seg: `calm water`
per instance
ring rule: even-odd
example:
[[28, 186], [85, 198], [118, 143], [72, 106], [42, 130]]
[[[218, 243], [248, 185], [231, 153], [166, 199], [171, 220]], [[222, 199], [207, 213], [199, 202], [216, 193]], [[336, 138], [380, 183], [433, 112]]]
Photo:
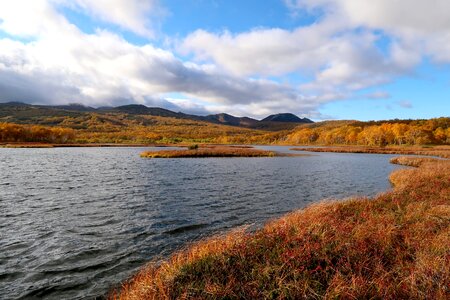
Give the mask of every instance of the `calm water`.
[[[187, 242], [244, 224], [261, 224], [268, 220], [321, 199], [332, 197], [340, 198], [355, 195], [373, 195], [390, 187], [386, 176], [396, 167], [388, 163], [390, 155], [320, 153], [307, 157], [255, 158], [141, 159], [139, 155], [143, 148], [58, 148], [54, 149], [0, 149], [0, 299], [38, 298], [55, 299], [90, 299], [104, 295], [110, 288], [127, 278], [141, 266], [150, 260], [166, 256]], [[288, 152], [287, 147], [270, 147], [277, 150]]]

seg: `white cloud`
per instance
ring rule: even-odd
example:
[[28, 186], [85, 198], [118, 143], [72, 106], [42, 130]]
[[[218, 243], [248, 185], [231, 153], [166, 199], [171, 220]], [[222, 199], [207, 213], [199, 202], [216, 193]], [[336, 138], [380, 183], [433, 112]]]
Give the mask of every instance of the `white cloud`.
[[[185, 64], [168, 52], [149, 45], [143, 46], [135, 46], [115, 35], [108, 32], [100, 31], [93, 35], [86, 35], [79, 32], [73, 32], [55, 44], [52, 39], [43, 39], [27, 44], [7, 39], [0, 40], [0, 74], [10, 78], [8, 86], [3, 86], [1, 91], [3, 95], [9, 95], [21, 85], [21, 96], [29, 88], [30, 95], [51, 101], [83, 102], [90, 105], [106, 105], [116, 101], [127, 99], [142, 103], [146, 102], [147, 97], [170, 92], [179, 92], [215, 103], [232, 104], [271, 101], [275, 99], [295, 99], [297, 93], [291, 88], [268, 81], [249, 80], [210, 71], [209, 68], [203, 69], [201, 65]], [[54, 86], [66, 87], [71, 92], [66, 94], [54, 93]], [[44, 86], [38, 90], [29, 84]], [[36, 90], [42, 91], [41, 96]]]
[[[220, 104], [226, 107], [237, 105], [249, 107], [268, 106], [278, 111], [290, 110], [308, 112], [316, 107], [302, 100], [295, 88], [268, 80], [254, 80], [224, 73], [209, 64], [201, 64], [181, 61], [170, 52], [150, 45], [138, 46], [131, 44], [116, 34], [103, 30], [98, 30], [93, 34], [85, 34], [59, 14], [49, 2], [40, 1], [35, 10], [41, 13], [40, 17], [30, 19], [15, 6], [6, 13], [0, 15], [3, 25], [2, 29], [12, 35], [25, 35], [33, 37], [31, 43], [9, 38], [0, 39], [0, 101], [20, 101], [59, 104], [75, 102], [94, 106], [115, 105], [133, 102], [154, 105], [160, 105], [170, 109], [187, 108], [202, 110], [192, 106], [193, 102], [176, 103], [161, 99], [166, 93], [175, 92], [182, 93], [188, 98], [199, 99], [208, 104], [204, 108], [205, 112]], [[17, 28], [8, 26], [14, 22], [25, 24], [19, 33]], [[251, 115], [258, 116], [258, 110], [249, 111]]]
[[340, 38], [330, 39], [332, 35], [338, 32], [341, 28], [337, 23], [324, 22], [307, 27], [303, 27], [292, 31], [280, 29], [258, 29], [234, 35], [226, 31], [221, 34], [215, 34], [202, 30], [198, 30], [187, 36], [180, 47], [180, 51], [185, 54], [193, 52], [199, 61], [212, 60], [226, 70], [234, 74], [242, 76], [255, 75], [281, 75], [301, 69], [308, 70], [314, 70], [326, 63], [333, 52], [338, 46], [341, 40]]
[[433, 0], [432, 3], [421, 0], [379, 0], [375, 1], [363, 0], [285, 0], [286, 5], [293, 10], [304, 9], [321, 16], [315, 23], [292, 30], [279, 29], [256, 29], [246, 32], [234, 34], [229, 32], [215, 33], [198, 30], [186, 37], [179, 47], [181, 54], [193, 54], [196, 61], [203, 63], [213, 63], [229, 73], [239, 76], [275, 76], [297, 74], [310, 79], [299, 87], [304, 98], [316, 99], [317, 103], [355, 97], [353, 93], [359, 90], [388, 83], [401, 76], [412, 74], [416, 66], [427, 56], [437, 63], [450, 63], [450, 0]]
[[[450, 1], [446, 0], [433, 0], [429, 1], [419, 0], [379, 0], [375, 1], [367, 0], [286, 0], [288, 5], [292, 9], [320, 9], [325, 11], [328, 15], [332, 15], [336, 18], [347, 20], [349, 26], [356, 28], [362, 26], [376, 30], [382, 30], [396, 40], [396, 43], [401, 44], [399, 47], [408, 48], [410, 53], [403, 52], [402, 54], [408, 56], [406, 59], [416, 56], [428, 55], [437, 62], [442, 63], [450, 63], [449, 47], [450, 43]], [[417, 63], [417, 58], [412, 60]]]
[[14, 36], [27, 37], [34, 37], [34, 36], [60, 32], [61, 30], [68, 29], [70, 26], [63, 16], [59, 15], [51, 4], [46, 0], [16, 0], [12, 1], [6, 0], [0, 0], [0, 29]]
[[375, 1], [365, 0], [309, 0], [305, 1], [297, 1], [309, 7], [322, 6], [326, 5], [330, 9], [336, 10], [335, 13], [341, 13], [357, 26], [362, 25], [373, 28], [385, 29], [391, 31], [413, 31], [427, 33], [431, 33], [442, 30], [448, 30], [450, 27], [450, 2], [446, 0], [433, 0], [429, 1], [419, 0], [379, 0]]
[[139, 35], [152, 38], [154, 35], [154, 31], [153, 27], [154, 23], [154, 19], [158, 18], [163, 12], [158, 0], [84, 0], [76, 0], [72, 1], [64, 1], [64, 4], [80, 9], [80, 11], [106, 22], [118, 25], [124, 29], [129, 30]]
[[[58, 104], [76, 102], [91, 105], [114, 105], [134, 102], [199, 113], [227, 111], [235, 114], [262, 117], [270, 113], [290, 111], [305, 116], [321, 117], [317, 110], [322, 104], [343, 99], [355, 98], [359, 90], [383, 84], [412, 71], [426, 55], [438, 63], [450, 63], [450, 1], [434, 0], [433, 5], [418, 0], [376, 1], [348, 0], [286, 0], [292, 9], [322, 10], [324, 15], [313, 24], [290, 30], [277, 28], [252, 30], [240, 33], [213, 33], [200, 29], [187, 36], [179, 45], [180, 54], [193, 54], [194, 62], [183, 61], [173, 53], [150, 44], [138, 47], [116, 34], [100, 28], [92, 34], [85, 34], [65, 18], [60, 7], [67, 7], [148, 38], [155, 35], [155, 23], [162, 10], [157, 0], [100, 0], [96, 1], [78, 0], [0, 0], [0, 30], [7, 33], [9, 37], [0, 39], [0, 101], [23, 101]], [[279, 76], [288, 78], [292, 73], [308, 80], [297, 87], [267, 79]], [[391, 39], [384, 49], [379, 49], [380, 31]], [[181, 93], [186, 99], [164, 98], [167, 93]], [[384, 93], [375, 94], [367, 97], [382, 98]]]
[[301, 90], [310, 96], [328, 93], [345, 93], [388, 82], [396, 75], [409, 71], [413, 64], [405, 60], [405, 57], [411, 60], [415, 57], [402, 56], [403, 61], [394, 56], [403, 49], [398, 46], [393, 50], [391, 55], [386, 56], [375, 46], [378, 36], [370, 31], [353, 32], [341, 22], [334, 19], [330, 19], [323, 22], [291, 31], [279, 29], [259, 29], [235, 35], [225, 32], [221, 34], [215, 34], [200, 30], [193, 33], [186, 38], [180, 48], [183, 53], [193, 53], [198, 62], [213, 62], [226, 71], [239, 76], [259, 75], [274, 76], [296, 73], [312, 78], [309, 82], [301, 85]]

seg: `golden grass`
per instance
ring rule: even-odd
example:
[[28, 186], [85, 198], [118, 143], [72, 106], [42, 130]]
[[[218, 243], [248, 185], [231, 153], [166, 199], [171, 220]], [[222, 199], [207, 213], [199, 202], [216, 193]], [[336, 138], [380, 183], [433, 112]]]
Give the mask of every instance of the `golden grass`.
[[8, 144], [10, 143], [6, 143], [4, 144], [0, 144], [0, 147], [5, 148], [52, 148], [55, 146], [51, 144], [39, 143], [16, 143]]
[[323, 202], [289, 214], [268, 224], [253, 234], [239, 230], [195, 244], [176, 254], [161, 264], [150, 264], [129, 281], [124, 283], [122, 289], [110, 294], [110, 299], [319, 299], [449, 299], [450, 293], [450, 161], [408, 158], [395, 159], [396, 164], [419, 165], [419, 168], [401, 169], [392, 173], [390, 178], [396, 188], [372, 199], [356, 198], [343, 201]]
[[401, 156], [399, 157], [395, 157], [390, 159], [390, 162], [394, 164], [405, 165], [403, 166], [419, 167], [423, 164], [425, 163], [438, 162], [438, 160], [434, 158], [420, 157], [411, 157]]
[[188, 158], [211, 157], [272, 157], [276, 155], [276, 153], [272, 151], [268, 151], [245, 147], [231, 146], [208, 146], [206, 147], [201, 147], [197, 149], [177, 150], [148, 151], [141, 153], [141, 157], [148, 158]]
[[322, 152], [350, 153], [363, 153], [386, 154], [392, 154], [415, 155], [422, 155], [437, 156], [445, 158], [450, 158], [450, 146], [421, 147], [415, 146], [399, 147], [379, 147], [357, 146], [328, 146], [326, 147], [298, 147], [292, 148], [289, 150], [299, 151]]

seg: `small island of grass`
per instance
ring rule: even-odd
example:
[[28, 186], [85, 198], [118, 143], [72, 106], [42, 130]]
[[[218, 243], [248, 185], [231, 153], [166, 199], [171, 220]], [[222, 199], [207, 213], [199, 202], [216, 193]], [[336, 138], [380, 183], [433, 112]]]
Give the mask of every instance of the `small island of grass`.
[[203, 146], [199, 147], [191, 146], [187, 149], [179, 150], [145, 151], [139, 156], [146, 158], [190, 158], [213, 157], [272, 157], [277, 156], [277, 152], [246, 147], [232, 146]]

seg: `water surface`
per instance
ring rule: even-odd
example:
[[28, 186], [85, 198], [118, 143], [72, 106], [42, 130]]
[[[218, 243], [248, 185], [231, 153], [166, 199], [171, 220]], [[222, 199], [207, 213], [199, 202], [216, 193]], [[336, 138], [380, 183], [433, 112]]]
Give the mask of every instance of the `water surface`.
[[[389, 188], [387, 176], [396, 167], [389, 164], [390, 155], [364, 154], [317, 153], [307, 157], [159, 159], [141, 159], [138, 154], [147, 148], [55, 148], [51, 149], [0, 149], [0, 299], [90, 299], [104, 295], [111, 287], [120, 283], [148, 261], [166, 256], [190, 241], [245, 224], [262, 225], [265, 221], [324, 198], [340, 198], [356, 195], [372, 196]], [[260, 147], [287, 152], [289, 147]]]

